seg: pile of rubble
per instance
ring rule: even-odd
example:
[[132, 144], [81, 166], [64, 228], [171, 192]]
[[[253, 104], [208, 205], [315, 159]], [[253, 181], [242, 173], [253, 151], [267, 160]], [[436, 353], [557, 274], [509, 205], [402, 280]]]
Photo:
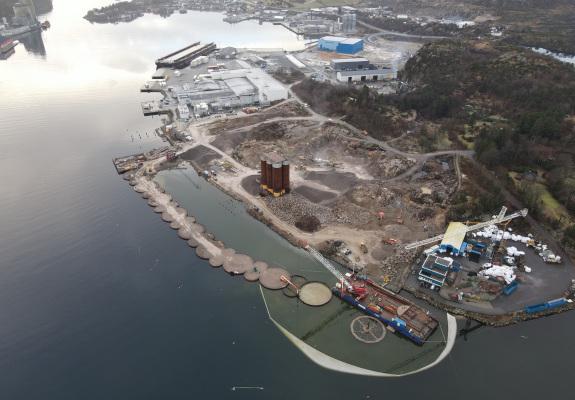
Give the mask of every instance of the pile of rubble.
[[351, 219], [341, 217], [335, 214], [333, 210], [324, 206], [312, 203], [297, 193], [293, 192], [290, 194], [275, 198], [270, 196], [263, 198], [266, 204], [274, 214], [284, 221], [294, 226], [298, 220], [306, 216], [312, 215], [319, 219], [321, 224], [344, 223], [351, 223]]
[[415, 163], [414, 159], [395, 156], [387, 156], [382, 153], [378, 157], [374, 157], [368, 166], [367, 169], [372, 175], [380, 177], [384, 179], [389, 179], [397, 176], [411, 168]]
[[363, 184], [355, 187], [346, 194], [352, 202], [357, 205], [362, 207], [373, 208], [371, 207], [380, 208], [389, 205], [396, 197], [396, 193], [388, 188], [378, 184]]
[[385, 259], [379, 266], [380, 273], [386, 275], [390, 278], [393, 279], [399, 276], [403, 272], [405, 268], [410, 267], [413, 263], [415, 259], [416, 254], [412, 251], [401, 250], [400, 252], [396, 254]]

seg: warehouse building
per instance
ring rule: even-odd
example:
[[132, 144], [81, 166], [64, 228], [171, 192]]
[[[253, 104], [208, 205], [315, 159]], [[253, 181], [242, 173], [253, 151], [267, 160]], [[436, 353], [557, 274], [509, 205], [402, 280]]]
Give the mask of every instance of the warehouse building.
[[190, 114], [188, 106], [185, 104], [180, 104], [177, 106], [177, 110], [178, 118], [182, 120], [188, 120], [190, 116]]
[[336, 75], [336, 79], [340, 82], [348, 83], [359, 82], [374, 81], [394, 79], [395, 75], [391, 69], [369, 69], [367, 70], [338, 71]]
[[445, 252], [448, 252], [457, 255], [465, 250], [463, 246], [468, 229], [467, 225], [463, 223], [459, 222], [450, 222], [446, 231], [443, 239], [440, 245], [440, 249]]
[[325, 51], [333, 51], [338, 53], [347, 54], [354, 54], [362, 50], [364, 44], [363, 39], [357, 38], [347, 38], [335, 36], [327, 36], [320, 38], [318, 44], [318, 49]]
[[342, 37], [332, 36], [326, 36], [321, 38], [320, 39], [318, 43], [318, 47], [320, 50], [329, 51], [337, 51], [337, 48], [339, 44], [340, 43], [346, 39]]
[[180, 104], [191, 105], [195, 112], [200, 105], [204, 113], [206, 103], [211, 111], [220, 111], [226, 109], [243, 107], [255, 105], [268, 105], [273, 102], [288, 98], [288, 90], [260, 69], [256, 68], [246, 68], [242, 69], [217, 71], [202, 75], [195, 76], [193, 80], [179, 85], [173, 85], [168, 88], [172, 96], [176, 98]]
[[344, 54], [354, 54], [358, 52], [363, 50], [363, 46], [364, 44], [363, 39], [357, 38], [348, 38], [338, 44], [336, 52]]
[[346, 58], [344, 59], [335, 59], [331, 60], [331, 67], [334, 71], [357, 70], [369, 69], [369, 60], [365, 58]]

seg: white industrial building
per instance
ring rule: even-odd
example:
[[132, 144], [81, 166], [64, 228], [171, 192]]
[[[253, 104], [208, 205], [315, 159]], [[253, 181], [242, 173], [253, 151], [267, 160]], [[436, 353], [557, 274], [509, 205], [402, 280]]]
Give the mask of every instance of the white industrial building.
[[244, 68], [234, 70], [223, 70], [195, 76], [193, 81], [180, 85], [170, 86], [171, 94], [178, 99], [179, 104], [191, 105], [195, 111], [201, 105], [202, 111], [206, 104], [214, 111], [231, 108], [244, 107], [254, 105], [265, 105], [288, 98], [288, 90], [282, 85], [259, 68]]
[[188, 120], [190, 116], [190, 112], [189, 108], [187, 104], [180, 104], [177, 106], [177, 110], [178, 118], [182, 120]]
[[368, 58], [347, 58], [343, 59], [332, 59], [330, 63], [331, 68], [335, 71], [354, 70], [362, 70], [370, 68], [370, 64]]
[[229, 70], [215, 72], [211, 74], [211, 78], [215, 80], [221, 80], [231, 89], [238, 98], [243, 99], [252, 103], [258, 103], [262, 105], [266, 105], [272, 102], [287, 99], [288, 95], [288, 91], [284, 86], [260, 69], [252, 68], [247, 69]]
[[344, 82], [348, 83], [357, 82], [374, 81], [394, 79], [395, 75], [391, 69], [376, 69], [372, 70], [366, 69], [368, 70], [358, 70], [342, 71], [338, 71], [336, 75], [336, 79], [340, 82]]

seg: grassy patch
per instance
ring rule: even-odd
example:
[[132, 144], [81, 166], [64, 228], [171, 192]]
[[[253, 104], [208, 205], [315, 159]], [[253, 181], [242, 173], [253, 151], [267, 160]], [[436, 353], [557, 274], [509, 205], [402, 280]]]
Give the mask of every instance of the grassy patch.
[[529, 188], [531, 193], [535, 193], [537, 196], [537, 200], [541, 207], [541, 213], [550, 220], [554, 220], [559, 221], [562, 227], [569, 226], [572, 222], [570, 215], [563, 205], [554, 197], [545, 184], [538, 182], [530, 182], [520, 179], [520, 173], [513, 171], [507, 173], [518, 190]]

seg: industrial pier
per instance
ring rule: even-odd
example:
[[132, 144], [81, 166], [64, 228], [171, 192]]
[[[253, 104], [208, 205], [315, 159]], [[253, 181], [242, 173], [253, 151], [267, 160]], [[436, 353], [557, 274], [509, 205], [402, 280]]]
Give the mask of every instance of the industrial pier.
[[200, 42], [196, 42], [188, 46], [165, 56], [155, 61], [155, 63], [158, 68], [175, 68], [179, 69], [188, 66], [192, 60], [200, 56], [208, 55], [209, 54], [216, 49], [216, 45], [212, 42], [201, 46]]

